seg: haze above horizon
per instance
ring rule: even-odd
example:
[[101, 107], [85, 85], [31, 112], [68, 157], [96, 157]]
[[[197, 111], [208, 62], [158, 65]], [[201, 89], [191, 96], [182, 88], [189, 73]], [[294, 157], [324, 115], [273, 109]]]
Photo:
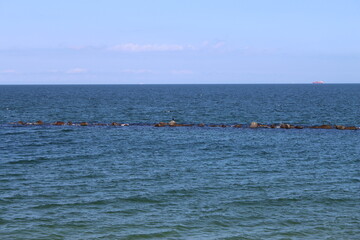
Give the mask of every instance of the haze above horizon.
[[186, 84], [193, 83], [198, 84], [287, 83], [310, 83], [314, 81], [324, 81], [328, 83], [360, 83], [360, 73], [358, 69], [360, 62], [360, 2], [354, 0], [338, 1], [279, 1], [244, 1], [228, 0], [216, 2], [199, 0], [169, 1], [162, 0], [146, 1], [117, 1], [113, 0], [101, 1], [47, 1], [43, 0], [25, 1], [18, 0], [8, 1], [0, 1], [0, 84]]

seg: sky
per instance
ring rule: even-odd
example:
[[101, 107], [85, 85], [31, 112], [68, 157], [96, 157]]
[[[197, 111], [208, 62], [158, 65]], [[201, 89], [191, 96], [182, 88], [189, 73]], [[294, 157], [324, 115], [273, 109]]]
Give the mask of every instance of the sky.
[[324, 81], [328, 83], [360, 83], [360, 0], [303, 0], [299, 1], [283, 0], [223, 0], [219, 1], [201, 0], [101, 0], [53, 0], [0, 0], [0, 84], [150, 84], [277, 83], [310, 83], [314, 81]]

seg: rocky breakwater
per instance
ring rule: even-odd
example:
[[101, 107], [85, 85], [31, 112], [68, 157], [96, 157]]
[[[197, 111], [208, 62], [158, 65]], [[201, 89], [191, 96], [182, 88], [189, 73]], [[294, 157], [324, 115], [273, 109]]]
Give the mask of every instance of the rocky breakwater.
[[283, 123], [279, 124], [261, 124], [256, 122], [252, 122], [249, 127], [252, 128], [274, 128], [291, 129], [303, 129], [304, 127], [305, 126], [300, 126], [288, 124]]
[[163, 127], [167, 126], [172, 127], [190, 127], [195, 125], [193, 124], [180, 124], [175, 121], [176, 120], [171, 120], [171, 121], [167, 123], [165, 122], [160, 122], [153, 125], [156, 127]]
[[84, 122], [74, 123], [70, 121], [66, 123], [67, 122], [62, 121], [58, 121], [50, 123], [46, 123], [40, 120], [34, 122], [27, 122], [21, 121], [8, 123], [17, 126], [80, 126], [84, 127], [91, 126], [112, 126], [116, 127], [135, 126], [143, 126], [166, 127], [198, 127], [221, 128], [226, 128], [230, 127], [239, 129], [244, 128], [259, 129], [257, 128], [278, 129], [305, 129], [303, 128], [312, 129], [324, 129], [329, 130], [333, 129], [342, 130], [359, 130], [360, 128], [355, 126], [333, 125], [329, 125], [325, 124], [321, 125], [308, 126], [294, 125], [286, 123], [276, 124], [264, 124], [255, 122], [251, 122], [249, 125], [243, 124], [235, 124], [231, 125], [221, 124], [207, 124], [203, 123], [195, 124], [187, 124], [179, 123], [174, 120], [167, 122], [161, 122], [153, 124], [149, 123], [140, 124], [132, 123], [120, 123], [116, 122], [108, 123], [94, 123]]

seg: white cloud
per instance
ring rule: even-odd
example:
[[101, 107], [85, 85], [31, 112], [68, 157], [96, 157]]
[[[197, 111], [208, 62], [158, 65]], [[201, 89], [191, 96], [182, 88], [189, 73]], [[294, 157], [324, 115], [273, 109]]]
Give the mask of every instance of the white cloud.
[[0, 73], [8, 74], [15, 73], [16, 73], [16, 71], [12, 69], [7, 69], [0, 71]]
[[150, 73], [155, 73], [151, 70], [145, 69], [123, 69], [125, 70], [121, 70], [120, 72], [125, 73], [137, 74]]
[[167, 44], [142, 44], [144, 45], [133, 43], [125, 43], [127, 44], [122, 44], [114, 46], [109, 48], [109, 50], [115, 51], [134, 52], [142, 52], [161, 51], [182, 51], [186, 49], [190, 49], [194, 48], [190, 45]]
[[176, 75], [187, 74], [193, 74], [193, 71], [189, 70], [175, 70], [171, 71], [171, 73]]
[[88, 72], [88, 70], [83, 68], [74, 68], [69, 70], [65, 73], [72, 74], [77, 74], [84, 73]]
[[82, 50], [88, 48], [88, 46], [82, 45], [71, 45], [73, 46], [69, 46], [68, 48], [74, 50]]
[[218, 42], [212, 46], [214, 49], [218, 49], [224, 46], [225, 44], [225, 42], [221, 41], [222, 42]]
[[219, 49], [224, 47], [226, 43], [223, 41], [218, 41], [214, 43], [215, 42], [208, 41], [204, 41], [201, 43], [201, 47], [204, 49]]

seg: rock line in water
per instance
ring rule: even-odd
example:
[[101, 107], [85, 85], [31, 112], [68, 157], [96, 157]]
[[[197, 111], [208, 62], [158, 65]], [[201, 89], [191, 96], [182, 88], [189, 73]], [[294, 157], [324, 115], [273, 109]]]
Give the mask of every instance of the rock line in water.
[[332, 125], [315, 125], [311, 126], [293, 125], [284, 123], [276, 124], [261, 124], [256, 122], [252, 122], [249, 124], [235, 124], [231, 125], [221, 124], [207, 124], [203, 123], [195, 124], [186, 124], [178, 123], [173, 120], [169, 122], [149, 123], [120, 123], [116, 122], [108, 123], [96, 123], [82, 122], [76, 123], [70, 122], [58, 121], [51, 123], [46, 123], [40, 120], [34, 122], [27, 122], [21, 121], [8, 123], [11, 125], [20, 126], [84, 126], [118, 126], [122, 127], [129, 126], [143, 126], [166, 127], [199, 127], [224, 128], [228, 127], [239, 128], [249, 128], [253, 129], [260, 128], [271, 128], [294, 129], [302, 129], [306, 128], [311, 129], [327, 129], [350, 130], [356, 130], [360, 129], [359, 127], [354, 126]]

